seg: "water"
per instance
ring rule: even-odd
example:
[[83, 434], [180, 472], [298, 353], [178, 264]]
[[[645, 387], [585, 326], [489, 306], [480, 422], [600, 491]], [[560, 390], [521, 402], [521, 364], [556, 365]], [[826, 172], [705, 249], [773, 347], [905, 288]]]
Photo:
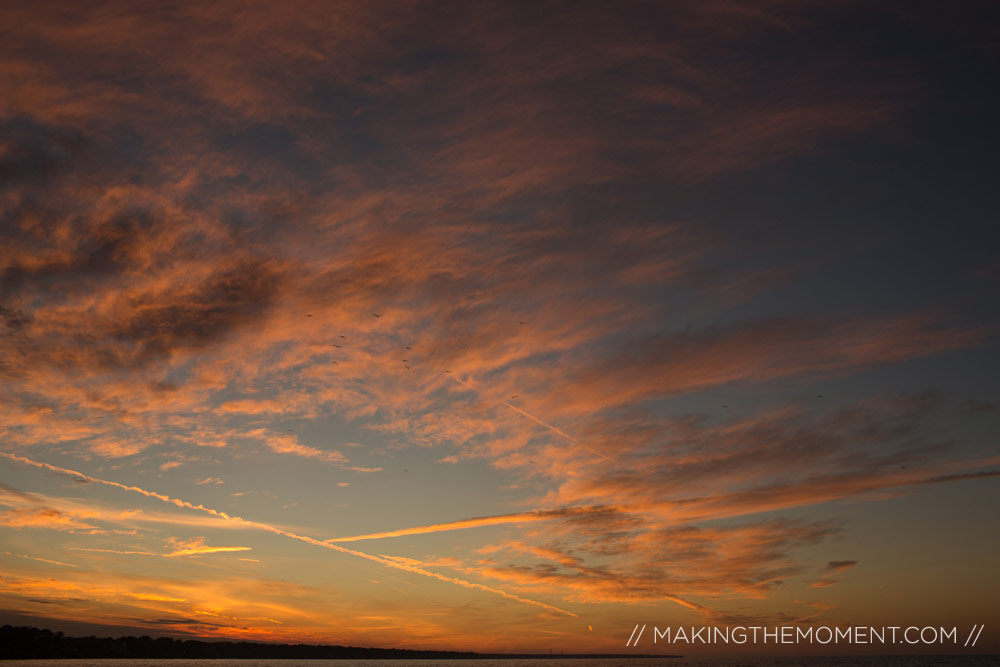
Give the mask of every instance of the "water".
[[995, 667], [1000, 666], [1000, 656], [974, 656], [862, 656], [840, 657], [781, 657], [777, 658], [743, 657], [636, 658], [616, 659], [536, 659], [428, 660], [319, 660], [177, 659], [109, 659], [4, 661], [2, 666], [21, 665], [28, 667], [359, 667], [717, 667]]

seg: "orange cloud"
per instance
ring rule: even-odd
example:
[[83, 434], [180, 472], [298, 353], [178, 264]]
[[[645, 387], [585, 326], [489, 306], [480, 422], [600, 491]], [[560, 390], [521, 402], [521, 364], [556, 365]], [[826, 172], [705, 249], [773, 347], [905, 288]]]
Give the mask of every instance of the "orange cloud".
[[216, 547], [205, 544], [204, 538], [199, 537], [189, 540], [185, 540], [178, 538], [170, 538], [166, 541], [174, 548], [172, 552], [165, 554], [167, 556], [182, 556], [199, 555], [226, 552], [238, 552], [251, 550], [251, 547]]
[[14, 508], [0, 513], [0, 525], [16, 528], [32, 527], [43, 528], [51, 528], [63, 530], [82, 530], [93, 529], [97, 527], [69, 514], [55, 509], [45, 508]]
[[609, 512], [608, 508], [587, 508], [581, 507], [550, 510], [539, 510], [527, 512], [466, 519], [445, 523], [414, 527], [376, 533], [327, 539], [327, 543], [337, 543], [415, 535], [496, 525], [515, 523], [526, 523], [571, 517], [590, 514], [603, 514]]

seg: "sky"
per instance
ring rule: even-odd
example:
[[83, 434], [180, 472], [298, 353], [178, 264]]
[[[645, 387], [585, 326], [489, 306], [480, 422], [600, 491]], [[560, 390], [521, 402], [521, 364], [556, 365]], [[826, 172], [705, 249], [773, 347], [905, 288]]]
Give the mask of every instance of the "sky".
[[986, 625], [977, 650], [998, 650], [1000, 426], [1000, 228], [998, 224], [1000, 13], [993, 3], [758, 1], [654, 2], [7, 2], [0, 19], [0, 622], [94, 633], [495, 651], [654, 651], [623, 648], [634, 625]]

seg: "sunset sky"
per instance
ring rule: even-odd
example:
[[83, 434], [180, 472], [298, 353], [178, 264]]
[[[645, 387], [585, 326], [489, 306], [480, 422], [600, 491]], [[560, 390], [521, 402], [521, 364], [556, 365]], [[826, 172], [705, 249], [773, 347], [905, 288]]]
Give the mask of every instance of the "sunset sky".
[[986, 625], [977, 650], [1000, 650], [1000, 440], [1000, 199], [1000, 8], [994, 3], [754, 1], [644, 2], [4, 2], [0, 11], [0, 622], [100, 635], [134, 634], [491, 651], [622, 651], [634, 624]]

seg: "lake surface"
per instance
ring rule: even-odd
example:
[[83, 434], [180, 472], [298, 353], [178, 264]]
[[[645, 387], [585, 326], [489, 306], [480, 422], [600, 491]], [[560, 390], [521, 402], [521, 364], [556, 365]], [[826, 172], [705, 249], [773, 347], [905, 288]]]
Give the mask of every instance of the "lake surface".
[[30, 667], [156, 667], [551, 667], [834, 667], [997, 667], [1000, 663], [1000, 656], [852, 656], [848, 657], [787, 657], [771, 658], [749, 657], [634, 658], [622, 659], [518, 659], [500, 660], [494, 659], [472, 660], [325, 660], [169, 659], [94, 659], [72, 660], [25, 660], [3, 661], [1, 665], [24, 665]]

